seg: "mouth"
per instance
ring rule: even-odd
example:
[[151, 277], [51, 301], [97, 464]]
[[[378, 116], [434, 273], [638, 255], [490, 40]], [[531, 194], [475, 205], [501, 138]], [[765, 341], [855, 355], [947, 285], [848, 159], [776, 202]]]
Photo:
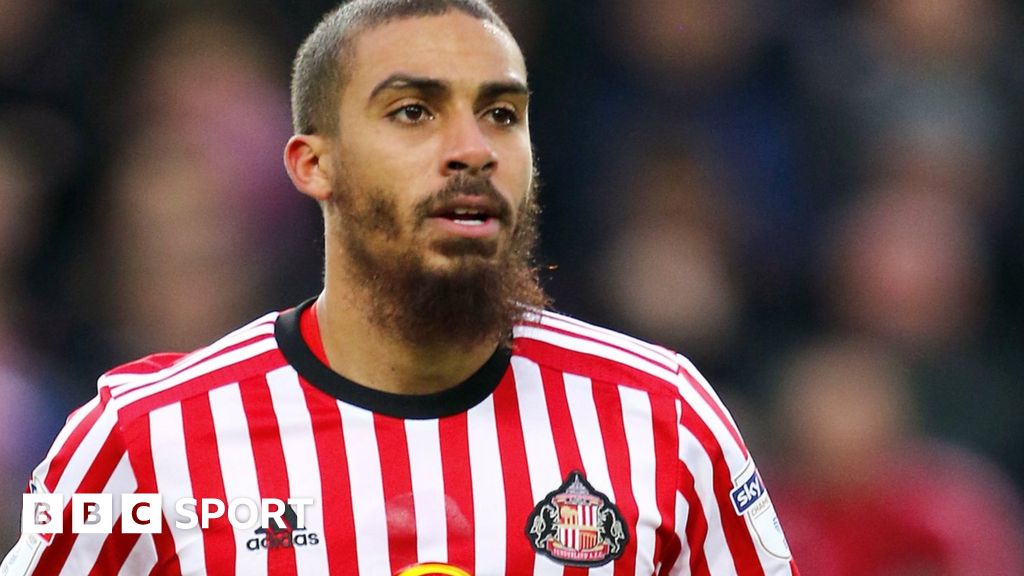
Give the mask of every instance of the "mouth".
[[500, 205], [487, 197], [473, 196], [459, 196], [452, 200], [444, 203], [429, 211], [428, 218], [438, 223], [446, 231], [460, 236], [481, 238], [495, 235], [499, 232], [501, 225], [507, 218]]
[[464, 226], [482, 226], [493, 216], [484, 210], [473, 208], [455, 208], [450, 210], [442, 212], [435, 217], [443, 218]]

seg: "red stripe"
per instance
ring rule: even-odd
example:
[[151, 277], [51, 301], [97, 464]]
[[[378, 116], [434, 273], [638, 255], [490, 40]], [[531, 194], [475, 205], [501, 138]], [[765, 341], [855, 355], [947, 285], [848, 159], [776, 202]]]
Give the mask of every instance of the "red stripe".
[[336, 400], [304, 382], [302, 387], [310, 414], [320, 473], [323, 520], [323, 537], [321, 541], [327, 548], [327, 556], [330, 574], [356, 574], [357, 559], [350, 479], [340, 414]]
[[617, 386], [606, 382], [593, 382], [594, 397], [606, 455], [606, 459], [609, 464], [609, 475], [616, 505], [623, 517], [624, 527], [629, 535], [629, 540], [622, 555], [615, 563], [614, 574], [618, 576], [633, 575], [635, 571], [637, 549], [636, 540], [636, 529], [639, 512], [632, 489], [631, 478], [631, 463], [623, 422], [621, 401]]
[[717, 417], [728, 431], [745, 459], [750, 457], [745, 445], [738, 431], [731, 421], [726, 415], [720, 403], [714, 398], [709, 393], [701, 383], [691, 374], [689, 370], [683, 369], [682, 373], [690, 384], [699, 394], [708, 406], [709, 405]]
[[156, 552], [158, 560], [150, 572], [151, 575], [168, 576], [181, 576], [182, 572], [171, 532], [172, 531], [165, 515], [162, 519], [161, 532], [153, 535]]
[[[166, 368], [186, 355], [183, 353], [155, 353], [125, 364], [116, 367], [106, 372], [103, 377], [125, 375], [143, 375], [154, 374]], [[114, 385], [110, 388], [114, 388], [118, 385]]]
[[[589, 337], [598, 341], [607, 342], [614, 340], [620, 340], [657, 356], [661, 360], [651, 360], [659, 363], [663, 362], [667, 366], [674, 366], [676, 362], [675, 354], [663, 347], [605, 328], [593, 325], [567, 316], [546, 314], [542, 320], [541, 325], [545, 328], [556, 330], [561, 330], [565, 333]], [[548, 322], [559, 320], [573, 325], [577, 330], [575, 331], [556, 328]], [[529, 323], [536, 326], [536, 323]], [[637, 355], [637, 352], [630, 352]]]
[[214, 388], [228, 384], [250, 379], [263, 377], [266, 373], [287, 364], [279, 350], [273, 349], [245, 360], [201, 375], [165, 389], [132, 401], [120, 410], [121, 417], [125, 420], [141, 417], [161, 407], [195, 396], [204, 394]]
[[652, 397], [651, 405], [655, 458], [655, 489], [657, 504], [661, 517], [661, 524], [656, 531], [654, 557], [656, 563], [665, 553], [665, 548], [675, 537], [676, 530], [675, 521], [675, 506], [678, 482], [678, 458], [679, 450], [677, 402], [660, 401]]
[[[262, 375], [239, 383], [243, 407], [246, 417], [253, 449], [258, 484], [261, 498], [275, 498], [285, 501], [291, 496], [278, 423], [273, 408], [269, 387], [266, 378]], [[267, 554], [268, 566], [268, 573], [281, 576], [296, 575], [295, 548], [282, 546], [273, 548], [268, 546]]]
[[[574, 469], [587, 474], [584, 469], [572, 421], [567, 399], [563, 373], [541, 365], [541, 375], [554, 441], [561, 477], [564, 481]], [[594, 439], [582, 439], [585, 441]]]
[[516, 573], [528, 574], [532, 573], [536, 554], [525, 534], [527, 521], [536, 503], [532, 496], [521, 421], [514, 381], [513, 370], [508, 370], [493, 395], [494, 408], [505, 490], [506, 510], [506, 566], [515, 567]]
[[[519, 339], [516, 343], [516, 353], [523, 355], [543, 366], [549, 364], [566, 373], [585, 374], [594, 381], [601, 380], [629, 386], [652, 394], [679, 397], [678, 388], [672, 383], [639, 369], [596, 355], [569, 350], [537, 340]], [[548, 363], [546, 359], [553, 359]]]
[[691, 471], [681, 462], [679, 468], [679, 490], [689, 507], [685, 529], [685, 534], [690, 554], [689, 562], [690, 572], [693, 576], [710, 576], [710, 572], [705, 547], [708, 530], [705, 510], [696, 490], [694, 478]]
[[[110, 372], [104, 376], [138, 376], [132, 379], [118, 378], [117, 384], [109, 384], [108, 387], [115, 398], [164, 383], [189, 371], [199, 372], [198, 376], [202, 376], [206, 365], [227, 354], [264, 340], [273, 339], [273, 334], [253, 334], [246, 339], [233, 344], [215, 352], [207, 353], [203, 356], [190, 358], [180, 354], [159, 354], [148, 357], [142, 361], [149, 370], [138, 372], [127, 372], [123, 369], [139, 366], [137, 363], [130, 364], [115, 372]], [[165, 374], [159, 374], [160, 370], [175, 367]], [[175, 366], [175, 362], [181, 361], [187, 358], [188, 361]], [[233, 361], [232, 365], [244, 362], [244, 359]], [[196, 354], [201, 356], [205, 352], [200, 350]], [[152, 360], [156, 360], [160, 364], [155, 364]]]
[[329, 365], [320, 330], [317, 313], [317, 303], [314, 303], [302, 311], [300, 318], [300, 332], [308, 347], [320, 362], [329, 367]]
[[[124, 446], [116, 433], [111, 433], [105, 440], [81, 482], [66, 495], [67, 502], [64, 511], [64, 533], [55, 535], [51, 543], [43, 552], [36, 571], [41, 574], [57, 574], [68, 559], [78, 535], [72, 533], [70, 493], [101, 493], [125, 452]], [[95, 558], [77, 559], [84, 564], [94, 562]], [[100, 537], [100, 535], [92, 535], [89, 537]]]
[[760, 575], [764, 573], [758, 557], [745, 519], [735, 513], [731, 501], [730, 493], [732, 489], [732, 475], [723, 455], [721, 446], [708, 426], [690, 406], [683, 403], [682, 425], [694, 435], [711, 460], [713, 471], [713, 484], [714, 496], [718, 506], [726, 540], [738, 572], [742, 574]]
[[[629, 355], [642, 362], [652, 364], [665, 370], [672, 372], [676, 370], [676, 365], [673, 361], [665, 362], [660, 359], [653, 359], [640, 354], [635, 351], [611, 341], [594, 336], [551, 326], [532, 323], [523, 323], [522, 325], [531, 327], [595, 343], [616, 349]], [[530, 338], [528, 335], [523, 338]]]
[[[190, 474], [193, 497], [197, 499], [212, 498], [222, 502], [227, 502], [212, 411], [208, 395], [201, 395], [182, 401], [182, 418], [187, 460]], [[227, 574], [234, 573], [236, 561], [234, 531], [226, 515], [211, 520], [209, 528], [202, 531], [205, 561], [207, 566], [216, 566], [218, 570]]]
[[474, 521], [474, 506], [469, 451], [468, 420], [466, 413], [461, 413], [455, 416], [439, 419], [439, 430], [444, 488], [445, 494], [450, 500], [446, 502], [448, 562], [471, 573], [475, 564]]
[[85, 437], [92, 428], [106, 407], [107, 399], [103, 397], [89, 412], [73, 430], [64, 443], [51, 460], [44, 482], [45, 487], [51, 492], [56, 489], [58, 483], [72, 457], [79, 448]]
[[[121, 534], [121, 519], [119, 518], [113, 523], [112, 534], [104, 541], [96, 561], [89, 573], [90, 576], [102, 576], [118, 573], [135, 545], [139, 539], [140, 534]], [[117, 498], [118, 494], [113, 496]]]
[[392, 567], [405, 567], [417, 563], [417, 547], [416, 520], [412, 486], [408, 444], [403, 420], [374, 414], [374, 425], [379, 447], [382, 480], [388, 531], [388, 547]]
[[[158, 493], [150, 432], [150, 422], [148, 416], [131, 421], [124, 431], [124, 441], [129, 448], [130, 458], [136, 477], [139, 493]], [[162, 523], [161, 532], [152, 535], [157, 560], [151, 573], [166, 576], [181, 575], [181, 569], [165, 512], [161, 519]]]
[[[580, 440], [576, 436], [569, 409], [565, 386], [564, 373], [541, 365], [541, 374], [559, 467], [563, 481], [575, 470], [586, 474], [578, 444]], [[590, 569], [579, 567], [566, 567], [562, 576], [586, 576]], [[571, 530], [573, 545], [579, 545], [579, 530]], [[594, 439], [581, 439], [585, 441]]]

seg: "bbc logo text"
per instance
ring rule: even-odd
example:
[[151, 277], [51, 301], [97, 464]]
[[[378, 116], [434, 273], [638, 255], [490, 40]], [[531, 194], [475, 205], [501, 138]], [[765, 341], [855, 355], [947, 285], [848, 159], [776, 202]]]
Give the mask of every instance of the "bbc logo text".
[[225, 502], [215, 498], [182, 498], [174, 502], [171, 510], [165, 511], [164, 502], [160, 494], [152, 493], [121, 494], [116, 502], [112, 494], [92, 493], [75, 493], [68, 499], [62, 494], [32, 493], [23, 495], [21, 525], [23, 534], [53, 535], [65, 532], [65, 518], [70, 508], [70, 532], [78, 534], [100, 533], [109, 535], [113, 530], [115, 519], [120, 519], [119, 532], [127, 534], [161, 533], [166, 522], [181, 530], [209, 528], [211, 521], [224, 517], [234, 529], [249, 530], [258, 527], [269, 530], [273, 521], [277, 527], [285, 526], [285, 515], [288, 508], [293, 510], [296, 527], [304, 527], [307, 507], [314, 504], [314, 498], [289, 498], [285, 500], [273, 498], [254, 499], [242, 497]]

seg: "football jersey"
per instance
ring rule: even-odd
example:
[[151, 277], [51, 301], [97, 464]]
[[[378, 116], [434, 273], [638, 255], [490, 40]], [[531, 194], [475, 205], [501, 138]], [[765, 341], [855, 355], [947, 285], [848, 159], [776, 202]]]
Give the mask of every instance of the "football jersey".
[[[111, 493], [114, 521], [108, 533], [24, 534], [0, 574], [308, 575], [413, 576], [438, 575], [788, 575], [797, 573], [769, 496], [735, 424], [709, 385], [685, 358], [662, 348], [549, 311], [530, 313], [514, 327], [510, 348], [500, 348], [470, 378], [448, 390], [424, 395], [391, 394], [360, 385], [328, 368], [311, 300], [296, 308], [266, 316], [191, 354], [154, 355], [110, 371], [99, 379], [97, 397], [73, 414], [31, 479], [32, 492], [48, 494]], [[240, 526], [229, 513], [211, 519], [207, 527], [182, 527], [178, 501], [258, 502], [272, 498], [286, 503], [284, 513], [266, 526]], [[152, 534], [124, 533], [120, 494], [159, 494], [162, 504], [161, 530]], [[64, 527], [71, 526], [71, 505], [64, 507]]]

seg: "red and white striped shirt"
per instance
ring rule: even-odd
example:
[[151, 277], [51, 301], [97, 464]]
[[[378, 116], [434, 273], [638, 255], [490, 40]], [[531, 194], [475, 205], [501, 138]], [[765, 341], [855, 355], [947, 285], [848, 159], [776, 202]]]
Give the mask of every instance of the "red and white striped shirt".
[[[546, 311], [515, 326], [512, 351], [499, 351], [468, 381], [436, 395], [406, 396], [374, 391], [343, 378], [326, 367], [313, 310], [308, 304], [264, 317], [189, 355], [154, 355], [101, 376], [98, 397], [74, 413], [32, 478], [46, 493], [113, 493], [115, 520], [112, 534], [55, 534], [50, 542], [24, 534], [0, 574], [57, 574], [418, 575], [797, 575], [773, 508], [734, 422], [708, 384], [684, 358], [668, 350]], [[178, 529], [172, 502], [188, 497], [220, 499], [313, 498], [303, 521], [268, 531], [236, 529], [222, 516], [205, 529]], [[158, 534], [121, 534], [118, 496], [123, 493], [159, 493], [164, 503], [163, 528]], [[65, 508], [65, 526], [70, 526], [70, 506]]]

